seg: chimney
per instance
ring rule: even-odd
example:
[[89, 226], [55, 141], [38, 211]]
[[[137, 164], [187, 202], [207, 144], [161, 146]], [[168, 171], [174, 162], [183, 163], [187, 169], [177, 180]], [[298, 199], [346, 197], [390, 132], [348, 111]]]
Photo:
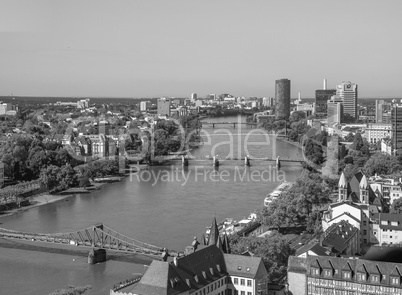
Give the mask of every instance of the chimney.
[[325, 79], [323, 79], [323, 90], [326, 90], [327, 88], [327, 80]]

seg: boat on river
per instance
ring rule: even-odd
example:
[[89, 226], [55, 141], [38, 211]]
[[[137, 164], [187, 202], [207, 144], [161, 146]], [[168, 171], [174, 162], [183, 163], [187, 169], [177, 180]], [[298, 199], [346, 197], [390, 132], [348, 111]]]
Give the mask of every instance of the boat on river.
[[288, 189], [292, 186], [293, 183], [284, 181], [286, 182], [282, 182], [279, 186], [276, 187], [274, 191], [267, 195], [264, 200], [264, 205], [265, 207], [269, 207], [270, 203], [276, 199], [280, 196], [282, 192]]

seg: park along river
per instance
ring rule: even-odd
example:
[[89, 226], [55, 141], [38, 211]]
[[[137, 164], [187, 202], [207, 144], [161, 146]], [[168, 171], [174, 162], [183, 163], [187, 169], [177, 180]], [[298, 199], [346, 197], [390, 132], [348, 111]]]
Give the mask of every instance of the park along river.
[[[302, 158], [302, 153], [299, 148], [251, 126], [238, 124], [235, 128], [231, 125], [217, 124], [214, 129], [210, 124], [203, 124], [202, 136], [205, 143], [191, 153], [196, 159], [190, 160], [189, 167], [182, 167], [180, 162], [162, 166], [153, 166], [132, 174], [120, 182], [105, 185], [102, 189], [88, 194], [78, 194], [56, 203], [51, 203], [9, 216], [0, 218], [0, 227], [20, 231], [38, 233], [50, 233], [73, 232], [101, 222], [125, 235], [141, 241], [170, 249], [181, 251], [192, 242], [194, 236], [201, 237], [215, 216], [218, 221], [228, 218], [239, 220], [245, 218], [252, 212], [262, 207], [265, 196], [283, 181], [294, 182], [302, 171], [301, 165], [297, 163], [283, 163], [278, 171], [274, 162], [252, 159], [256, 158]], [[0, 294], [45, 294], [68, 285], [93, 285], [92, 290], [87, 294], [109, 294], [109, 290], [114, 284], [131, 277], [135, 273], [144, 273], [145, 264], [110, 261], [95, 265], [87, 265], [86, 258], [16, 249], [0, 248]], [[206, 118], [207, 122], [245, 122], [245, 117]], [[209, 158], [216, 154], [220, 160], [220, 168], [214, 168]], [[244, 167], [244, 160], [237, 160], [247, 155], [252, 158], [250, 167]]]

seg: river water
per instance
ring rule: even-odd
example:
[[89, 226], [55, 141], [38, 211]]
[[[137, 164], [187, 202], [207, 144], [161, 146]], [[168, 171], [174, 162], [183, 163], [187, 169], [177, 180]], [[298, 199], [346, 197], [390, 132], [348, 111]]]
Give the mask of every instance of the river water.
[[[45, 205], [0, 219], [0, 227], [29, 232], [51, 233], [76, 231], [101, 222], [123, 234], [141, 241], [170, 249], [183, 251], [185, 246], [190, 244], [194, 236], [201, 236], [214, 217], [219, 221], [225, 218], [243, 219], [262, 206], [264, 197], [283, 181], [294, 181], [300, 174], [302, 167], [298, 164], [284, 163], [278, 171], [274, 162], [252, 159], [280, 157], [303, 158], [299, 148], [279, 140], [259, 130], [242, 125], [217, 125], [213, 128], [204, 123], [202, 135], [205, 143], [192, 153], [195, 159], [191, 161], [189, 166], [183, 168], [179, 162], [163, 166], [156, 166], [132, 174], [121, 182], [105, 185], [101, 190], [86, 194], [80, 194], [59, 202]], [[108, 261], [105, 266], [87, 266], [84, 260], [80, 263], [70, 263], [71, 257], [64, 258], [66, 255], [50, 254], [41, 262], [40, 255], [35, 252], [19, 250], [0, 250], [0, 294], [20, 294], [29, 288], [38, 291], [29, 294], [44, 294], [67, 285], [94, 285], [90, 294], [102, 294], [117, 282], [127, 278], [134, 272], [141, 272], [143, 265], [139, 265], [112, 261]], [[213, 122], [244, 121], [244, 117], [215, 118]], [[211, 155], [218, 155], [221, 166], [214, 168], [210, 159]], [[241, 159], [247, 154], [252, 158], [251, 167], [245, 167]], [[17, 282], [10, 279], [15, 275], [31, 278]]]

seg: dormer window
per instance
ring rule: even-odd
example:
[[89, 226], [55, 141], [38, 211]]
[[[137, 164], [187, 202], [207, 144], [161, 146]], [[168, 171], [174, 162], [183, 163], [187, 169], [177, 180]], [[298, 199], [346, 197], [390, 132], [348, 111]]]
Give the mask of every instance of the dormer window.
[[314, 275], [319, 275], [319, 269], [314, 267], [311, 267], [311, 274]]
[[357, 276], [358, 281], [366, 281], [366, 274], [362, 273], [358, 273]]
[[351, 279], [351, 272], [349, 271], [342, 271], [342, 278], [347, 279]]
[[324, 275], [324, 276], [329, 277], [333, 276], [332, 275], [332, 271], [328, 269], [326, 269], [323, 271]]
[[379, 282], [379, 275], [372, 275], [371, 277], [371, 281], [374, 282]]
[[398, 277], [391, 276], [391, 284], [395, 285], [399, 285], [400, 283], [400, 278]]

